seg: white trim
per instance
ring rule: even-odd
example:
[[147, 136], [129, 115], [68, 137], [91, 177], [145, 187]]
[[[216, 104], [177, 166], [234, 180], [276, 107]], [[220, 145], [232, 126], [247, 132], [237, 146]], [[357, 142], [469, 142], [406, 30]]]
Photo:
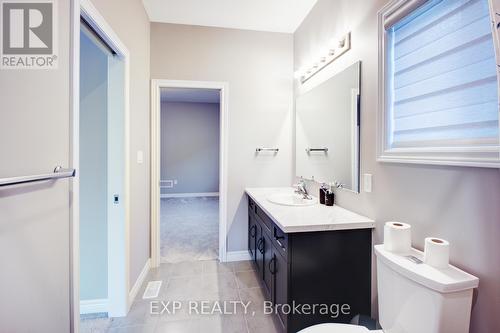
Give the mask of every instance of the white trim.
[[[497, 67], [497, 77], [498, 93], [500, 97], [500, 78], [500, 62], [500, 2], [496, 0], [489, 0], [490, 15], [491, 17], [492, 23], [493, 37], [495, 49], [495, 55]], [[500, 99], [499, 101], [499, 120], [500, 118]], [[499, 132], [499, 141], [500, 139], [500, 130]]]
[[358, 110], [359, 92], [360, 90], [357, 88], [352, 88], [351, 91], [351, 160], [353, 164], [351, 168], [351, 176], [352, 192], [360, 193], [359, 179], [360, 177], [360, 145], [359, 147], [360, 126], [357, 124], [360, 124], [360, 110]]
[[219, 196], [219, 192], [206, 192], [204, 193], [165, 193], [160, 195], [160, 198], [180, 198], [199, 197], [217, 197]]
[[251, 260], [251, 257], [248, 251], [246, 250], [242, 251], [231, 251], [227, 252], [226, 257], [226, 261], [228, 262], [243, 261], [247, 261]]
[[395, 25], [399, 21], [422, 5], [428, 1], [426, 0], [395, 0], [390, 3], [382, 8], [380, 12], [383, 14], [383, 26], [386, 30]]
[[226, 261], [227, 243], [227, 165], [228, 143], [228, 124], [229, 120], [228, 105], [228, 99], [229, 87], [227, 82], [197, 81], [169, 80], [153, 79], [151, 82], [151, 253], [151, 267], [158, 267], [160, 263], [160, 231], [159, 216], [160, 190], [159, 186], [160, 182], [160, 114], [161, 110], [160, 93], [160, 88], [170, 87], [175, 88], [216, 89], [220, 90], [220, 136], [219, 189], [220, 193], [219, 210], [219, 259], [222, 263]]
[[[81, 9], [80, 14], [90, 26], [99, 36], [109, 46], [120, 56], [124, 58], [129, 58], [130, 54], [125, 44], [123, 44], [118, 36], [90, 0], [80, 0], [80, 7]], [[77, 24], [80, 24], [79, 20]]]
[[[79, 86], [80, 74], [79, 76], [80, 60], [80, 6], [78, 0], [71, 0], [71, 45], [70, 94], [71, 98], [70, 127], [70, 167], [76, 169], [79, 167], [79, 107], [80, 101]], [[74, 178], [70, 183], [70, 244], [70, 330], [71, 333], [79, 333], [80, 313], [80, 279], [79, 228], [79, 170], [77, 170]]]
[[[70, 312], [70, 332], [78, 333], [80, 320], [79, 279], [79, 178], [79, 101], [80, 37], [80, 17], [84, 17], [87, 22], [98, 34], [117, 54], [124, 61], [124, 164], [124, 192], [123, 199], [125, 214], [125, 219], [122, 232], [125, 236], [117, 250], [122, 257], [116, 271], [108, 272], [108, 279], [112, 279], [112, 283], [108, 283], [108, 313], [112, 316], [125, 316], [131, 306], [128, 301], [129, 281], [129, 257], [130, 193], [130, 186], [129, 182], [130, 174], [129, 160], [130, 138], [129, 111], [130, 53], [103, 17], [89, 0], [72, 0], [71, 41], [71, 140], [71, 164], [77, 171], [71, 187], [72, 200], [70, 208], [71, 234], [70, 245], [71, 249], [70, 282], [71, 289]], [[112, 296], [116, 294], [116, 299]]]
[[473, 167], [492, 168], [500, 168], [500, 162], [493, 159], [489, 160], [485, 158], [481, 159], [471, 159], [465, 160], [462, 158], [457, 158], [454, 160], [450, 158], [444, 159], [439, 157], [427, 156], [405, 156], [401, 155], [395, 156], [390, 156], [384, 155], [377, 158], [377, 162], [412, 164], [434, 165], [451, 166]]
[[128, 299], [129, 299], [129, 304], [133, 303], [141, 287], [146, 279], [148, 274], [151, 267], [151, 258], [148, 258], [142, 270], [132, 288], [130, 291]]
[[378, 162], [401, 163], [436, 165], [500, 168], [500, 146], [452, 147], [435, 147], [393, 148], [388, 146], [388, 127], [387, 108], [390, 104], [391, 95], [386, 86], [391, 69], [387, 61], [387, 45], [391, 43], [390, 39], [387, 32], [388, 28], [426, 2], [421, 0], [393, 0], [384, 6], [378, 13], [378, 34], [379, 38], [378, 47], [379, 66], [378, 81], [378, 99], [376, 142], [376, 156]]
[[80, 314], [86, 314], [103, 313], [107, 313], [108, 311], [108, 299], [94, 299], [90, 300], [82, 300], [79, 302], [80, 308]]

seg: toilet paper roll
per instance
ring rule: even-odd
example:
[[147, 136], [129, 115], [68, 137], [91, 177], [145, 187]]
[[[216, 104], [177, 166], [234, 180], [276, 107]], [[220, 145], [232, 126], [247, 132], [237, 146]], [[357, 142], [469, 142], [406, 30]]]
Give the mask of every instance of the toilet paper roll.
[[399, 222], [386, 222], [384, 229], [384, 248], [388, 251], [399, 253], [409, 252], [411, 248], [411, 225], [405, 223]]
[[425, 238], [424, 255], [424, 262], [429, 265], [438, 268], [447, 268], [449, 263], [449, 242], [443, 239], [433, 237]]

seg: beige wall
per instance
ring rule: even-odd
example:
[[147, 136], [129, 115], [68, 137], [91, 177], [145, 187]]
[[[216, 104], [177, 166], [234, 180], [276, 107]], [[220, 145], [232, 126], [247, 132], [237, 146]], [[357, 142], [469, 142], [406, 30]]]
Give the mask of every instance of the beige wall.
[[[338, 205], [377, 219], [375, 242], [382, 243], [382, 226], [385, 221], [398, 220], [413, 224], [413, 245], [422, 250], [424, 237], [431, 235], [445, 238], [451, 242], [451, 263], [480, 277], [480, 285], [472, 316], [471, 332], [476, 333], [500, 332], [500, 214], [500, 171], [494, 169], [376, 163], [375, 147], [377, 90], [377, 12], [386, 1], [346, 0], [319, 0], [305, 20], [294, 35], [295, 70], [317, 57], [330, 39], [348, 31], [352, 32], [352, 50], [308, 82], [307, 85], [316, 85], [340, 69], [358, 60], [362, 60], [361, 143], [361, 172], [373, 174], [373, 192], [357, 194], [342, 192], [337, 195]], [[303, 89], [297, 86], [297, 94]]]
[[[180, 25], [151, 23], [151, 78], [156, 79], [201, 80], [210, 81], [225, 81], [229, 83], [228, 184], [228, 251], [246, 251], [247, 221], [246, 200], [244, 196], [244, 187], [249, 186], [282, 186], [291, 184], [291, 111], [293, 88], [293, 47], [291, 34], [271, 33]], [[280, 148], [279, 153], [275, 156], [264, 154], [256, 157], [255, 148], [264, 146]]]
[[[150, 255], [149, 244], [150, 239], [149, 186], [149, 104], [150, 96], [149, 81], [150, 75], [149, 71], [150, 51], [149, 40], [150, 26], [148, 17], [140, 0], [91, 0], [101, 14], [128, 49], [131, 57], [130, 62], [130, 189], [131, 196], [130, 201], [131, 206], [130, 211], [131, 215], [130, 234], [130, 287], [131, 289]], [[139, 165], [136, 161], [138, 150], [142, 150], [144, 154], [144, 163]]]

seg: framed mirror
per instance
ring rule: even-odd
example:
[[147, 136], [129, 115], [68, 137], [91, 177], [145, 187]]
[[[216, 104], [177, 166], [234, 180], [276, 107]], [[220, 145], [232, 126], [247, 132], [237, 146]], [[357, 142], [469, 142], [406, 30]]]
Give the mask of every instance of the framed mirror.
[[301, 95], [296, 100], [296, 176], [311, 179], [321, 183], [337, 183], [340, 188], [347, 189], [359, 193], [360, 171], [359, 163], [360, 146], [359, 142], [360, 124], [360, 86], [361, 62], [357, 62], [321, 84]]

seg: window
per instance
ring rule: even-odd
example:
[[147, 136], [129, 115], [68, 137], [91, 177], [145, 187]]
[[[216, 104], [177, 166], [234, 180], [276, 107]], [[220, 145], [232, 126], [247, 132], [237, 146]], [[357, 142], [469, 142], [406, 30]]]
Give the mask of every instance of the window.
[[498, 68], [495, 53], [495, 43], [498, 48], [498, 33], [491, 21], [489, 0], [448, 0], [434, 1], [412, 0], [406, 1], [396, 0], [384, 7], [379, 14], [380, 52], [380, 74], [379, 87], [380, 91], [378, 161], [475, 166], [500, 167], [499, 130], [499, 97]]

